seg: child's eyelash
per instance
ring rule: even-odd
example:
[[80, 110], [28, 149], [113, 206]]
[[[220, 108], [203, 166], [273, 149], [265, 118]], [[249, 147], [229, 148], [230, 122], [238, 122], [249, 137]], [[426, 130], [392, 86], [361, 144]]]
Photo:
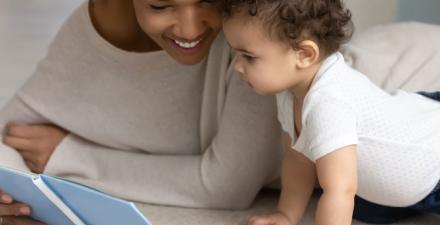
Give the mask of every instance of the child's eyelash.
[[255, 60], [255, 57], [247, 55], [242, 55], [243, 58], [249, 62], [251, 62]]

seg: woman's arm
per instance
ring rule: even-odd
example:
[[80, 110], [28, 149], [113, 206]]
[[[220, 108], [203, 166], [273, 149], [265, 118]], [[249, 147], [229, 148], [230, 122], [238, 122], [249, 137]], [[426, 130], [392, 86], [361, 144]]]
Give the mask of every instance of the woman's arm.
[[316, 225], [347, 225], [351, 224], [354, 205], [354, 199], [357, 189], [357, 170], [356, 145], [351, 145], [337, 150], [317, 160], [316, 164], [318, 177], [320, 184], [323, 189], [323, 194], [320, 199], [319, 202], [316, 215]]
[[[45, 172], [54, 175], [70, 178], [121, 197], [135, 201], [141, 202], [192, 207], [237, 209], [249, 206], [260, 189], [265, 184], [277, 173], [281, 159], [281, 138], [279, 126], [276, 120], [276, 111], [273, 98], [258, 96], [240, 82], [238, 77], [233, 77], [229, 86], [225, 104], [218, 131], [210, 146], [200, 155], [157, 155], [114, 149], [102, 146], [86, 140], [73, 134], [68, 135], [58, 146], [49, 160]], [[4, 127], [6, 123], [11, 121], [30, 124], [49, 123], [16, 96], [0, 113]], [[2, 154], [7, 156], [1, 159], [4, 165], [12, 165], [21, 169], [27, 169], [20, 155], [14, 150], [2, 144]]]
[[58, 146], [48, 164], [45, 172], [50, 174], [74, 179], [110, 193], [128, 199], [141, 202], [192, 207], [238, 209], [244, 208], [251, 204], [258, 191], [269, 181], [278, 170], [281, 158], [281, 136], [279, 126], [276, 119], [276, 110], [273, 98], [257, 96], [251, 89], [241, 83], [236, 75], [230, 83], [218, 131], [211, 144], [201, 155], [154, 155], [137, 152], [129, 152], [98, 145], [71, 134]]
[[23, 100], [16, 95], [0, 110], [0, 136], [2, 141], [0, 144], [0, 165], [18, 169], [25, 171], [29, 171], [29, 170], [20, 154], [15, 150], [8, 146], [3, 143], [5, 138], [5, 129], [7, 124], [11, 122], [31, 124], [43, 124], [50, 123], [46, 119], [37, 113], [22, 101]]

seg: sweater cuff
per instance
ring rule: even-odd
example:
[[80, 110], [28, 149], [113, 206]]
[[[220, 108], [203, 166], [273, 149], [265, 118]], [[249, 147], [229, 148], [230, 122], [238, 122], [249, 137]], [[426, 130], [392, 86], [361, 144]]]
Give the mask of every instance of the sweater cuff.
[[[23, 159], [19, 153], [14, 149], [2, 143], [0, 143], [0, 165], [3, 166], [19, 170], [26, 172], [30, 172], [29, 168], [26, 165]], [[3, 139], [1, 135], [0, 137], [2, 139]]]
[[89, 149], [87, 142], [72, 134], [68, 134], [56, 148], [50, 158], [45, 168], [44, 173], [49, 175], [62, 177], [69, 178], [89, 178], [93, 173], [95, 165], [92, 161], [93, 158]]

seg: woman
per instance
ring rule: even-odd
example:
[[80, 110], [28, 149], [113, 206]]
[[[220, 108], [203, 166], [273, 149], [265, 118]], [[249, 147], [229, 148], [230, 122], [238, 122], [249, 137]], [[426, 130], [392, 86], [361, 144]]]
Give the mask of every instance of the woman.
[[[153, 0], [97, 0], [82, 5], [64, 25], [51, 45], [47, 56], [40, 64], [35, 73], [0, 113], [0, 126], [6, 127], [3, 138], [5, 145], [0, 148], [0, 164], [20, 169], [41, 172], [74, 180], [126, 199], [140, 202], [190, 207], [238, 209], [247, 207], [252, 201], [260, 188], [277, 177], [280, 154], [280, 131], [276, 121], [276, 113], [273, 99], [254, 95], [251, 89], [241, 83], [228, 69], [231, 59], [231, 53], [220, 31], [222, 19], [214, 1], [182, 0], [169, 1]], [[40, 224], [25, 217], [15, 217], [15, 215], [29, 215], [30, 211], [23, 203], [16, 203], [5, 193], [1, 194], [0, 215], [4, 224]]]

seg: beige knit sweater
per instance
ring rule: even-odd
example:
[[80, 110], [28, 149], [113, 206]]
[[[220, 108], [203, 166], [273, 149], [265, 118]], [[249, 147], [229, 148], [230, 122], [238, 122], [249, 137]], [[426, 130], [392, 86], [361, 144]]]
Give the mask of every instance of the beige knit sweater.
[[[67, 129], [70, 133], [56, 149], [47, 165], [45, 173], [77, 181], [122, 198], [139, 202], [190, 207], [219, 208], [243, 208], [250, 204], [261, 187], [276, 177], [281, 156], [280, 145], [280, 130], [276, 118], [276, 109], [273, 97], [262, 97], [255, 94], [227, 69], [230, 62], [230, 51], [221, 33], [214, 43], [206, 61], [194, 66], [179, 65], [163, 51], [147, 53], [135, 53], [123, 51], [113, 46], [100, 37], [94, 29], [85, 3], [77, 9], [64, 25], [49, 48], [48, 54], [40, 64], [32, 77], [0, 112], [0, 128], [10, 121], [35, 124], [52, 123]], [[27, 169], [18, 153], [5, 145], [0, 145], [0, 164], [20, 169]]]

